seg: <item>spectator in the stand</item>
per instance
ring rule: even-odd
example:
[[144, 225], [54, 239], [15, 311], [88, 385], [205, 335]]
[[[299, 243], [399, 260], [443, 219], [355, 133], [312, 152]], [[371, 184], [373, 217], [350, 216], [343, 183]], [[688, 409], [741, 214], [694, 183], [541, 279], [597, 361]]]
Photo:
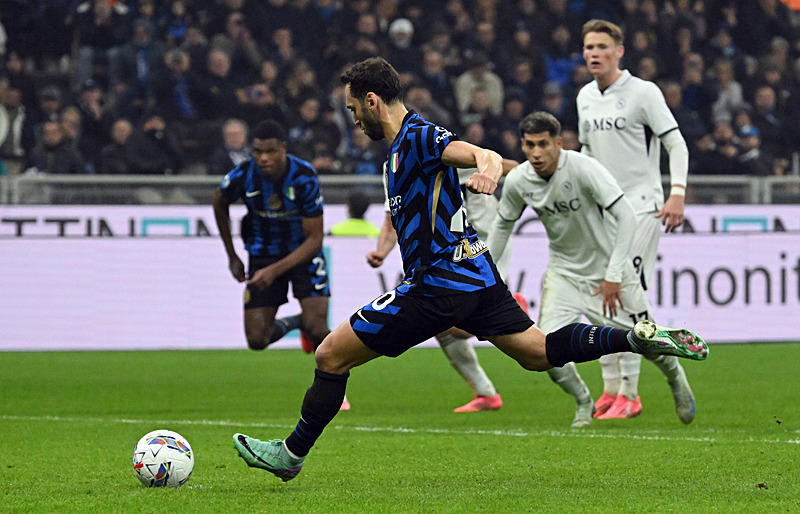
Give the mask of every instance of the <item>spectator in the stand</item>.
[[297, 111], [296, 122], [288, 129], [286, 139], [287, 147], [292, 154], [302, 159], [310, 162], [324, 149], [332, 153], [339, 146], [341, 135], [336, 124], [325, 117], [330, 108], [324, 106], [319, 98], [313, 96], [305, 99], [300, 105]]
[[546, 23], [545, 27], [553, 28], [561, 25], [566, 30], [567, 36], [566, 46], [573, 48], [578, 48], [582, 45], [579, 39], [581, 32], [582, 20], [571, 11], [568, 0], [546, 0], [544, 8]]
[[405, 95], [404, 100], [408, 108], [412, 109], [425, 119], [442, 126], [450, 126], [453, 122], [450, 112], [436, 101], [432, 92], [422, 85], [412, 85], [407, 91]]
[[575, 103], [564, 96], [563, 89], [558, 83], [550, 81], [544, 85], [542, 98], [540, 104], [536, 110], [544, 111], [553, 115], [563, 125], [574, 127], [577, 126], [578, 120], [577, 112], [575, 108]]
[[189, 55], [181, 49], [172, 49], [165, 54], [165, 68], [155, 79], [153, 87], [156, 104], [154, 110], [162, 114], [169, 126], [182, 127], [186, 130], [179, 130], [180, 137], [184, 137], [198, 121], [200, 117], [200, 107], [202, 91], [202, 85], [199, 75], [192, 69]]
[[[504, 100], [504, 108], [500, 118], [500, 122], [504, 130], [509, 129], [517, 136], [518, 128], [519, 124], [530, 111], [527, 99], [530, 98], [523, 91], [513, 88], [507, 90]], [[519, 141], [515, 141], [515, 145], [519, 147]], [[505, 153], [500, 154], [507, 158]]]
[[787, 142], [790, 148], [796, 149], [800, 149], [800, 57], [792, 63], [790, 68], [791, 72], [788, 81], [788, 88], [790, 95], [787, 100], [785, 109], [787, 124]]
[[748, 176], [768, 176], [774, 174], [775, 157], [766, 152], [761, 148], [759, 131], [756, 127], [749, 125], [742, 127], [739, 133], [740, 153], [737, 159], [739, 164], [738, 171], [740, 174]]
[[702, 57], [699, 53], [691, 52], [685, 56], [683, 66], [683, 71], [680, 79], [680, 83], [683, 90], [683, 103], [690, 109], [698, 113], [704, 124], [712, 125], [711, 107], [716, 98], [716, 94], [713, 88], [704, 80], [705, 65]]
[[127, 119], [121, 118], [113, 123], [110, 136], [111, 142], [103, 147], [95, 167], [96, 173], [101, 174], [135, 174], [136, 159], [135, 149], [131, 143], [131, 136], [133, 132], [133, 125]]
[[594, 80], [594, 78], [589, 70], [587, 66], [578, 66], [573, 69], [570, 80], [570, 81], [566, 86], [562, 86], [564, 91], [565, 96], [575, 102], [578, 93], [582, 87]]
[[732, 63], [734, 71], [734, 75], [740, 82], [747, 77], [747, 66], [746, 62], [747, 58], [737, 46], [731, 36], [729, 28], [723, 24], [714, 32], [713, 36], [708, 42], [704, 50], [704, 62], [715, 62], [721, 58], [727, 59]]
[[[674, 30], [673, 38], [669, 39], [669, 44], [666, 43], [662, 46], [666, 47], [663, 57], [664, 67], [668, 75], [672, 76], [676, 76], [684, 71], [687, 60], [694, 59], [693, 55], [699, 53], [695, 47], [695, 39], [691, 27], [683, 24], [677, 26]], [[703, 73], [705, 70], [705, 61], [700, 54], [700, 59], [703, 64]]]
[[488, 146], [491, 150], [499, 147], [499, 134], [503, 127], [500, 114], [494, 114], [492, 111], [491, 99], [488, 91], [484, 88], [480, 87], [473, 90], [471, 100], [466, 111], [461, 114], [460, 121], [460, 126], [467, 126], [475, 124], [481, 125], [485, 132], [484, 146]]
[[88, 0], [77, 4], [75, 20], [78, 43], [77, 77], [80, 84], [94, 75], [94, 66], [98, 66], [108, 72], [110, 64], [117, 60], [120, 46], [130, 39], [131, 33], [131, 28], [128, 17], [128, 8], [124, 3], [105, 0]]
[[786, 157], [790, 151], [787, 145], [788, 136], [783, 116], [777, 108], [777, 96], [775, 90], [769, 86], [761, 86], [756, 89], [752, 102], [753, 108], [751, 116], [753, 125], [758, 128], [764, 150], [777, 157]]
[[424, 86], [440, 103], [450, 114], [456, 112], [455, 102], [453, 98], [453, 92], [449, 76], [445, 68], [443, 55], [437, 50], [432, 48], [425, 51], [423, 55], [422, 65], [419, 78], [420, 85]]
[[110, 142], [109, 133], [113, 122], [117, 115], [113, 105], [108, 103], [104, 99], [104, 94], [98, 83], [90, 79], [81, 85], [80, 97], [77, 104], [82, 120], [81, 136], [78, 149], [90, 171], [96, 169], [97, 164], [102, 148]]
[[522, 20], [515, 22], [511, 40], [509, 43], [509, 54], [512, 59], [512, 67], [515, 60], [526, 60], [530, 62], [536, 77], [541, 77], [545, 73], [543, 48], [537, 44], [533, 37], [533, 30], [529, 24]]
[[567, 150], [580, 151], [581, 147], [577, 130], [575, 128], [571, 128], [567, 127], [562, 129], [561, 135], [562, 143], [562, 149]]
[[[635, 30], [630, 37], [631, 42], [630, 46], [626, 45], [625, 54], [620, 63], [628, 70], [637, 70], [642, 59], [647, 58], [654, 58], [656, 55], [649, 36], [647, 32], [643, 30]], [[637, 76], [641, 77], [641, 73], [636, 73]], [[644, 79], [650, 81], [653, 79]]]
[[252, 125], [263, 119], [272, 119], [282, 124], [286, 122], [287, 114], [286, 107], [267, 81], [260, 81], [236, 90], [238, 102], [238, 106], [235, 112], [236, 116], [246, 121], [248, 125]]
[[757, 87], [764, 86], [769, 86], [775, 91], [776, 97], [776, 109], [780, 112], [784, 112], [787, 105], [792, 94], [788, 72], [786, 67], [780, 64], [778, 60], [774, 56], [763, 59], [755, 76], [752, 82], [753, 90], [749, 91], [751, 97]]
[[38, 144], [42, 125], [48, 121], [58, 122], [60, 119], [60, 112], [63, 107], [61, 90], [56, 85], [50, 85], [42, 88], [39, 92], [39, 103], [37, 109], [26, 110], [26, 114], [22, 129], [22, 140], [21, 142], [26, 154], [30, 154], [33, 148]]
[[556, 82], [563, 87], [567, 85], [570, 79], [573, 69], [581, 63], [583, 59], [580, 53], [572, 42], [572, 34], [566, 25], [557, 25], [552, 29], [550, 42], [545, 52], [545, 64], [547, 81], [552, 81]]
[[447, 0], [445, 6], [444, 12], [439, 15], [446, 26], [449, 27], [451, 39], [457, 44], [469, 36], [474, 29], [474, 22], [466, 8], [464, 0]]
[[749, 105], [745, 105], [743, 108], [735, 112], [733, 117], [732, 126], [734, 133], [738, 133], [746, 126], [753, 125], [751, 113], [752, 113], [752, 109]]
[[779, 0], [737, 1], [738, 12], [736, 17], [737, 23], [734, 27], [734, 36], [737, 42], [748, 54], [760, 57], [770, 52], [770, 37], [764, 36], [780, 36], [788, 40], [794, 40], [797, 30], [792, 24], [793, 17], [792, 13], [786, 5]]
[[531, 29], [531, 34], [534, 44], [540, 48], [546, 46], [549, 41], [549, 34], [543, 30], [533, 30], [533, 27], [546, 27], [548, 22], [547, 16], [546, 12], [542, 9], [543, 5], [542, 1], [532, 0], [519, 0], [515, 2], [517, 19]]
[[82, 136], [82, 125], [81, 114], [75, 106], [67, 106], [61, 113], [59, 123], [61, 127], [64, 144], [76, 151], [84, 164], [87, 172], [91, 172], [94, 170], [86, 165], [86, 161], [80, 153], [80, 147]]
[[475, 89], [481, 88], [486, 90], [489, 96], [491, 104], [491, 111], [495, 114], [499, 114], [502, 110], [504, 91], [504, 86], [501, 78], [490, 69], [490, 62], [486, 54], [479, 52], [475, 52], [468, 58], [468, 69], [457, 78], [454, 84], [454, 91], [457, 107], [460, 113], [466, 112], [472, 100], [472, 94]]
[[262, 52], [247, 26], [244, 14], [238, 11], [229, 13], [225, 27], [225, 32], [213, 35], [210, 42], [211, 49], [220, 49], [230, 56], [232, 68], [236, 82], [246, 82], [254, 80], [258, 75], [263, 58]]
[[498, 39], [496, 25], [489, 21], [481, 21], [475, 24], [475, 28], [469, 39], [463, 43], [465, 53], [475, 52], [479, 52], [487, 56], [489, 60], [493, 65], [493, 71], [502, 78], [508, 77], [510, 70], [511, 59], [506, 45], [501, 43]]
[[322, 91], [317, 82], [316, 73], [306, 60], [302, 59], [298, 59], [291, 66], [283, 83], [284, 88], [283, 93], [284, 99], [290, 109], [296, 109], [307, 97], [314, 96], [318, 98], [322, 97]]
[[687, 108], [683, 103], [683, 94], [680, 85], [674, 81], [667, 81], [660, 85], [662, 92], [664, 95], [667, 106], [678, 124], [689, 149], [689, 172], [694, 172], [697, 168], [697, 142], [707, 133], [707, 129], [701, 120], [697, 112]]
[[[250, 32], [257, 41], [264, 41], [266, 36], [271, 33], [274, 28], [280, 26], [289, 26], [291, 14], [287, 4], [288, 0], [269, 0], [265, 3], [260, 0], [220, 0], [216, 2], [208, 2], [210, 5], [207, 11], [207, 19], [206, 28], [209, 35], [224, 33], [228, 18], [231, 13], [237, 12], [242, 14]], [[277, 5], [277, 9], [272, 9], [273, 5]]]
[[652, 57], [643, 57], [638, 63], [637, 67], [635, 69], [635, 75], [644, 80], [652, 82], [656, 81], [659, 75], [657, 61]]
[[18, 174], [21, 170], [26, 153], [22, 145], [22, 133], [26, 112], [25, 107], [22, 103], [22, 92], [14, 86], [6, 86], [5, 90], [0, 84], [0, 161], [4, 162], [8, 174]]
[[528, 58], [521, 57], [516, 59], [512, 62], [510, 78], [504, 82], [504, 87], [508, 90], [512, 89], [520, 92], [530, 101], [541, 97], [544, 84], [543, 79], [544, 73], [536, 73], [534, 65]]
[[36, 97], [36, 79], [34, 75], [25, 70], [22, 59], [18, 53], [14, 51], [10, 51], [6, 57], [5, 64], [5, 76], [9, 86], [22, 93], [21, 103], [28, 109], [32, 109], [36, 107], [37, 98]]
[[150, 115], [143, 122], [140, 130], [134, 130], [131, 143], [134, 149], [135, 161], [135, 173], [151, 175], [169, 175], [178, 173], [181, 167], [182, 161], [181, 152], [179, 144], [172, 134], [168, 131], [164, 119], [157, 115]]
[[159, 34], [162, 36], [167, 48], [174, 48], [182, 46], [186, 40], [188, 29], [194, 22], [193, 16], [188, 12], [187, 3], [192, 0], [170, 0], [166, 12], [159, 18], [158, 23]]
[[130, 117], [139, 117], [154, 106], [153, 91], [153, 79], [163, 65], [164, 51], [162, 43], [154, 38], [154, 28], [149, 20], [139, 19], [134, 24], [132, 41], [121, 46], [118, 59], [111, 66], [111, 88], [118, 99], [117, 104], [120, 108], [121, 114]]
[[190, 62], [197, 63], [205, 62], [209, 47], [209, 42], [202, 28], [198, 25], [192, 25], [187, 28], [185, 41], [178, 47], [188, 55]]
[[51, 174], [82, 174], [86, 173], [85, 167], [77, 151], [70, 147], [64, 140], [64, 135], [59, 121], [45, 121], [41, 128], [41, 136], [38, 143], [30, 153], [24, 166], [25, 172], [35, 172]]
[[396, 70], [400, 73], [401, 83], [406, 86], [413, 81], [414, 76], [418, 76], [420, 69], [421, 54], [417, 46], [413, 45], [414, 35], [414, 27], [411, 21], [406, 18], [398, 18], [391, 22], [388, 31], [388, 36], [387, 59], [394, 64]]
[[225, 121], [222, 128], [222, 134], [223, 144], [214, 149], [208, 161], [208, 173], [214, 175], [222, 175], [250, 157], [251, 148], [248, 143], [248, 126], [244, 121], [232, 118]]
[[733, 62], [726, 58], [720, 58], [714, 63], [713, 70], [713, 81], [712, 83], [716, 90], [716, 99], [711, 108], [713, 121], [732, 121], [734, 112], [742, 109], [745, 105], [743, 87], [735, 78]]
[[707, 175], [735, 174], [738, 168], [738, 159], [740, 152], [738, 146], [738, 141], [729, 122], [719, 120], [716, 124], [713, 132], [704, 136], [697, 142], [698, 156], [698, 165], [696, 170], [698, 174]]
[[290, 27], [279, 27], [274, 30], [271, 39], [271, 51], [268, 56], [276, 65], [283, 74], [287, 73], [293, 64], [297, 59], [302, 58], [298, 53], [294, 45], [294, 36]]
[[224, 51], [212, 48], [208, 53], [206, 73], [203, 82], [201, 95], [197, 106], [200, 117], [208, 121], [217, 122], [220, 127], [225, 117], [235, 110], [238, 105], [236, 90], [243, 85], [233, 82], [231, 75], [231, 65], [230, 56]]
[[460, 49], [453, 41], [451, 31], [448, 25], [441, 21], [437, 21], [432, 26], [430, 32], [430, 39], [422, 45], [422, 52], [437, 51], [442, 56], [444, 68], [449, 75], [460, 71], [463, 63]]

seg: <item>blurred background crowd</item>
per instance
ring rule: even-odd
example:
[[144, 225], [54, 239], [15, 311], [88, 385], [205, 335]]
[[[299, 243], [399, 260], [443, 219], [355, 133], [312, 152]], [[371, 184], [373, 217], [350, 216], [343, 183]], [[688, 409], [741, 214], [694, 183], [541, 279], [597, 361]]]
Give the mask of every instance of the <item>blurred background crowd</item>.
[[505, 157], [522, 160], [517, 123], [532, 110], [547, 110], [563, 122], [565, 148], [578, 149], [575, 94], [591, 77], [582, 61], [581, 25], [590, 18], [604, 18], [621, 25], [626, 35], [623, 68], [660, 86], [690, 148], [690, 173], [702, 174], [780, 175], [790, 172], [800, 146], [800, 30], [788, 0], [602, 0], [158, 0], [2, 0], [0, 12], [0, 173], [191, 174], [223, 175], [248, 155], [248, 128], [269, 117], [287, 127], [289, 151], [311, 162], [321, 174], [378, 174], [385, 156], [385, 142], [374, 142], [354, 128], [345, 104], [339, 74], [348, 64], [374, 55], [384, 56], [402, 74], [406, 104], [427, 119], [452, 129], [463, 139], [498, 151]]

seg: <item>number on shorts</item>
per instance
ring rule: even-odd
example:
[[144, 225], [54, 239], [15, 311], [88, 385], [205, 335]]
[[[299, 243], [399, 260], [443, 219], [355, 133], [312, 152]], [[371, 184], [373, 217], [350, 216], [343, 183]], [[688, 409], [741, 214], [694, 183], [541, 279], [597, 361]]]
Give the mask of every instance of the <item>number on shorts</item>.
[[327, 273], [325, 265], [325, 259], [319, 256], [312, 259], [312, 264], [316, 265], [316, 269], [314, 272], [315, 275], [319, 277], [326, 277]]
[[648, 313], [647, 311], [643, 311], [641, 312], [629, 315], [629, 316], [634, 324], [638, 321], [641, 320], [645, 319], [649, 319]]
[[373, 309], [377, 311], [381, 310], [388, 305], [395, 299], [396, 295], [395, 290], [391, 290], [383, 294], [374, 300], [371, 305]]

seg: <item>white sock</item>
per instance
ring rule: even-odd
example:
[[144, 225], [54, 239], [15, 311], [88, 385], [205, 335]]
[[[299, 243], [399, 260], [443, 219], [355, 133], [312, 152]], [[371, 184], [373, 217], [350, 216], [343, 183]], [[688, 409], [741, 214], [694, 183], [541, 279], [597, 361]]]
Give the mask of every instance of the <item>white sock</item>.
[[622, 378], [619, 393], [623, 395], [630, 400], [635, 400], [638, 395], [638, 384], [641, 366], [641, 355], [630, 352], [620, 353], [619, 365]]
[[621, 385], [621, 376], [619, 368], [619, 354], [610, 354], [608, 355], [601, 356], [599, 360], [601, 367], [602, 376], [604, 384], [604, 391], [608, 394], [615, 397], [619, 394], [619, 390]]
[[459, 338], [448, 334], [437, 338], [442, 349], [452, 365], [456, 370], [469, 384], [477, 396], [495, 396], [497, 391], [478, 361], [476, 352], [467, 339]]
[[580, 376], [574, 363], [570, 362], [562, 367], [549, 368], [548, 373], [551, 379], [558, 385], [568, 394], [575, 398], [577, 403], [583, 403], [591, 400], [591, 395], [589, 390], [585, 383]]
[[287, 444], [286, 446], [285, 441], [284, 439], [283, 448], [292, 459], [295, 459], [295, 461], [302, 461], [304, 457], [300, 457], [296, 455], [289, 450]]
[[670, 384], [675, 381], [679, 374], [679, 369], [681, 366], [677, 357], [669, 355], [660, 355], [653, 359], [648, 359], [656, 365], [665, 377]]

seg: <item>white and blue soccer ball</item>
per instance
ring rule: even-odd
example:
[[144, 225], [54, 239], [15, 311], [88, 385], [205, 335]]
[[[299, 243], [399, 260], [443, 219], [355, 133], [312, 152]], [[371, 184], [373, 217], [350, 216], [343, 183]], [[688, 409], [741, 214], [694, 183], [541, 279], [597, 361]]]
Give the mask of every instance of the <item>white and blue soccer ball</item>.
[[189, 478], [193, 470], [194, 462], [194, 455], [191, 447], [184, 437], [173, 431], [161, 429], [150, 432], [141, 438], [136, 445], [133, 452], [133, 468], [138, 478], [146, 487], [181, 487]]

